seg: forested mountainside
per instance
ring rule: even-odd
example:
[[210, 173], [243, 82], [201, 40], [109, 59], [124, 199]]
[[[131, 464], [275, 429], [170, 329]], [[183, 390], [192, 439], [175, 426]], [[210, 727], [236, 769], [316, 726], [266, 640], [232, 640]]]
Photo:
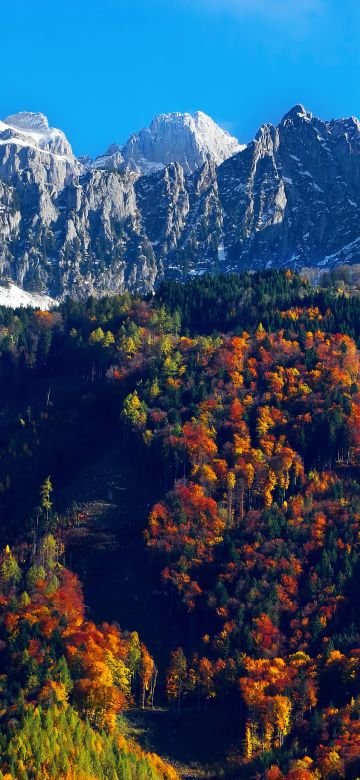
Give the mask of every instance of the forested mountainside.
[[356, 118], [322, 121], [297, 104], [277, 125], [264, 124], [248, 146], [241, 145], [203, 113], [159, 115], [149, 127], [133, 135], [123, 147], [113, 145], [94, 161], [87, 158], [76, 159], [63, 132], [50, 127], [44, 115], [21, 112], [0, 122], [0, 274], [28, 291], [63, 299], [67, 294], [85, 298], [90, 294], [129, 290], [139, 295], [155, 291], [163, 279], [184, 279], [195, 274], [284, 267], [299, 269], [305, 266], [330, 267], [342, 262], [358, 262], [360, 193], [359, 173], [360, 125]]
[[[360, 399], [359, 392], [360, 298], [335, 289], [336, 275], [318, 290], [289, 270], [230, 276], [203, 276], [183, 285], [167, 281], [150, 301], [127, 294], [78, 302], [68, 300], [55, 311], [0, 309], [2, 399], [0, 496], [2, 551], [0, 570], [1, 770], [7, 780], [54, 778], [176, 778], [176, 770], [128, 741], [123, 720], [130, 708], [168, 702], [181, 723], [192, 712], [194, 736], [208, 711], [229, 714], [236, 725], [236, 738], [212, 776], [259, 778], [266, 780], [356, 780], [360, 770], [360, 618], [358, 601], [360, 520]], [[84, 610], [79, 579], [64, 565], [72, 535], [81, 527], [85, 535], [87, 520], [74, 505], [56, 511], [56, 496], [109, 440], [126, 443], [127, 456], [150, 496], [156, 483], [158, 498], [149, 510], [141, 542], [162, 604], [168, 605], [167, 630], [155, 641], [156, 610], [135, 632], [124, 625], [96, 624]], [[129, 588], [141, 590], [140, 573], [138, 581], [119, 580], [118, 601], [129, 598]]]

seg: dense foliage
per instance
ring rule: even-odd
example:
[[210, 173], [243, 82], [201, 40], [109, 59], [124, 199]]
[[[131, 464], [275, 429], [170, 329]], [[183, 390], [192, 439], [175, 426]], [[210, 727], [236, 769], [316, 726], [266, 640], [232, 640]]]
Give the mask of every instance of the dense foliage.
[[[1, 619], [0, 624], [1, 680], [1, 713], [2, 777], [23, 780], [30, 778], [90, 778], [119, 780], [123, 778], [166, 779], [176, 778], [176, 774], [156, 756], [144, 755], [136, 746], [126, 741], [119, 730], [118, 715], [138, 699], [142, 705], [153, 698], [157, 667], [136, 633], [125, 634], [117, 627], [104, 624], [100, 628], [86, 618], [80, 585], [76, 576], [59, 563], [63, 548], [51, 533], [39, 536], [31, 552], [26, 545], [21, 547], [14, 554], [8, 546], [1, 557], [0, 568]], [[42, 491], [42, 510], [46, 513], [50, 508], [48, 483]]]
[[[151, 510], [144, 540], [178, 619], [198, 626], [190, 641], [171, 649], [166, 678], [166, 696], [179, 709], [224, 706], [240, 712], [238, 745], [242, 774], [266, 776], [266, 780], [309, 780], [360, 776], [360, 614], [356, 596], [359, 587], [360, 493], [359, 297], [335, 289], [333, 280], [318, 290], [290, 272], [266, 272], [253, 275], [195, 279], [184, 286], [166, 282], [153, 301], [139, 301], [127, 295], [79, 304], [67, 302], [56, 312], [0, 312], [2, 338], [0, 370], [10, 386], [23, 386], [24, 376], [55, 385], [63, 374], [70, 377], [84, 407], [90, 394], [141, 450], [151, 454], [152, 469], [166, 469], [169, 488]], [[87, 729], [83, 743], [97, 745], [104, 762], [93, 770], [94, 777], [107, 777], [108, 767], [125, 760], [116, 716], [136, 698], [142, 705], [151, 700], [155, 664], [138, 638], [109, 626], [97, 627], [83, 616], [77, 580], [59, 564], [59, 544], [66, 522], [46, 510], [46, 486], [40, 515], [33, 514], [28, 527], [32, 545], [16, 556], [4, 551], [2, 566], [13, 572], [3, 587], [2, 631], [5, 708], [4, 730], [5, 770], [14, 775], [17, 739], [25, 728], [41, 734], [48, 724], [70, 724], [66, 737], [76, 746], [76, 733]], [[14, 503], [12, 490], [24, 474], [44, 478], [40, 465], [52, 456], [46, 446], [50, 431], [58, 432], [55, 404], [48, 397], [28, 412], [15, 412], [3, 434], [2, 501]], [[172, 771], [130, 749], [131, 761], [147, 761], [155, 777]], [[64, 763], [70, 743], [59, 740], [59, 755]], [[84, 754], [74, 769], [82, 778]], [[13, 711], [16, 723], [14, 736], [8, 721]]]
[[[342, 272], [322, 275], [323, 286], [316, 288], [303, 279], [289, 271], [267, 271], [215, 277], [208, 275], [196, 277], [185, 285], [180, 285], [175, 282], [164, 282], [157, 295], [158, 305], [165, 305], [171, 313], [179, 312], [184, 330], [191, 333], [212, 335], [214, 331], [253, 331], [261, 321], [266, 331], [277, 331], [283, 327], [282, 312], [292, 310], [295, 314], [300, 308], [305, 329], [313, 331], [316, 326], [312, 312], [314, 308], [318, 310], [322, 320], [322, 329], [327, 332], [336, 333], [345, 333], [353, 338], [359, 343], [360, 335], [360, 307], [358, 293], [360, 287], [354, 289], [343, 284], [343, 278], [352, 280], [354, 275], [347, 269]], [[343, 286], [339, 286], [339, 277]]]
[[21, 722], [21, 726], [12, 731], [10, 739], [4, 743], [5, 747], [2, 756], [2, 766], [8, 765], [10, 771], [0, 772], [1, 780], [25, 780], [25, 778], [37, 778], [53, 780], [74, 780], [158, 780], [176, 780], [177, 774], [156, 755], [143, 753], [136, 745], [129, 742], [120, 735], [115, 738], [103, 732], [95, 731], [88, 722], [82, 720], [74, 709], [69, 705], [51, 704], [45, 708], [41, 705], [29, 708]]
[[[206, 699], [239, 692], [248, 710], [243, 737], [244, 761], [255, 759], [280, 750], [279, 764], [283, 771], [305, 770], [311, 774], [357, 777], [360, 742], [357, 698], [360, 684], [359, 615], [351, 598], [359, 576], [360, 488], [358, 477], [360, 399], [358, 394], [359, 358], [355, 343], [346, 335], [330, 334], [324, 329], [333, 316], [316, 306], [296, 306], [274, 312], [282, 327], [267, 331], [256, 319], [251, 333], [191, 337], [160, 332], [148, 339], [152, 328], [143, 327], [138, 348], [133, 355], [123, 354], [119, 369], [119, 380], [142, 362], [146, 373], [125, 400], [123, 414], [147, 444], [170, 454], [178, 464], [178, 477], [172, 490], [152, 510], [146, 535], [148, 547], [158, 553], [165, 587], [174, 588], [189, 610], [196, 611], [205, 634], [193, 657], [186, 660], [180, 648], [172, 654], [168, 677], [169, 698]], [[286, 274], [275, 278], [275, 286], [289, 284], [286, 299], [301, 282]], [[205, 302], [213, 287], [205, 280]]]

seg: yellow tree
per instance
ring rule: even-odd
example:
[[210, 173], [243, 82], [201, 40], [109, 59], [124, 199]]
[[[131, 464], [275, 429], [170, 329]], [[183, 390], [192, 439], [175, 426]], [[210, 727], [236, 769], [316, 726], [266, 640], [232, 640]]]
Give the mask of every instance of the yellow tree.
[[290, 725], [290, 719], [292, 707], [291, 701], [287, 696], [281, 695], [277, 695], [272, 698], [273, 722], [277, 729], [277, 733], [279, 742], [279, 747], [283, 747], [284, 737], [289, 733]]
[[177, 701], [178, 712], [180, 712], [181, 702], [181, 698], [186, 684], [187, 670], [187, 660], [181, 647], [179, 647], [171, 653], [170, 664], [167, 672], [166, 683], [167, 694], [169, 699]]
[[141, 654], [139, 668], [139, 672], [141, 688], [141, 706], [144, 710], [146, 697], [147, 695], [150, 699], [151, 708], [153, 705], [154, 695], [157, 677], [157, 669], [154, 660], [148, 651], [145, 645], [141, 644]]

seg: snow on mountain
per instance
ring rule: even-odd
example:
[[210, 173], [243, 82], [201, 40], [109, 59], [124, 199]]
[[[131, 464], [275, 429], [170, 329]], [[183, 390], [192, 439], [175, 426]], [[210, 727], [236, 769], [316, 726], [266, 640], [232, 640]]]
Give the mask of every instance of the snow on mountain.
[[246, 145], [239, 144], [238, 140], [212, 120], [209, 116], [199, 110], [191, 118], [194, 124], [195, 130], [199, 145], [203, 148], [204, 154], [208, 153], [215, 164], [220, 165], [224, 160], [245, 149]]
[[0, 177], [3, 181], [13, 184], [24, 183], [31, 169], [33, 179], [37, 184], [45, 186], [49, 184], [61, 188], [80, 172], [81, 167], [74, 156], [70, 145], [64, 133], [60, 130], [50, 127], [47, 118], [41, 113], [21, 112], [6, 118], [0, 122]]
[[116, 170], [121, 171], [125, 169], [124, 159], [122, 153], [122, 149], [119, 145], [115, 144], [111, 144], [105, 153], [99, 156], [92, 162], [90, 167], [94, 169], [105, 169]]
[[97, 168], [109, 168], [113, 170], [132, 170], [147, 175], [163, 168], [171, 163], [177, 162], [181, 164], [186, 174], [192, 173], [203, 165], [207, 160], [213, 160], [217, 166], [231, 156], [245, 148], [237, 140], [219, 126], [207, 115], [199, 111], [192, 115], [185, 113], [160, 114], [154, 118], [149, 128], [145, 128], [132, 135], [123, 147], [112, 145], [105, 154], [96, 159], [93, 165]]
[[75, 163], [75, 159], [71, 147], [64, 133], [60, 130], [50, 127], [47, 117], [43, 113], [20, 112], [19, 113], [9, 116], [0, 122], [0, 143], [12, 143], [36, 148], [49, 153], [64, 157]]
[[269, 123], [261, 127], [254, 140], [244, 148], [201, 111], [195, 114], [163, 114], [155, 118], [149, 127], [132, 136], [123, 147], [113, 144], [101, 158], [75, 161], [64, 134], [51, 128], [43, 114], [20, 113], [0, 123], [0, 273], [15, 282], [17, 293], [1, 292], [7, 299], [19, 295], [18, 288], [44, 289], [53, 299], [128, 290], [150, 293], [163, 278], [185, 279], [189, 274], [272, 267], [333, 266], [340, 262], [360, 262], [360, 123], [354, 118], [323, 121], [298, 104], [275, 126]]
[[289, 266], [297, 268], [308, 265], [328, 266], [341, 262], [359, 262], [360, 232], [360, 123], [353, 119], [324, 121], [314, 116], [301, 105], [296, 105], [283, 118], [277, 126], [267, 124], [260, 129], [255, 139], [242, 154], [225, 162], [219, 169], [219, 189], [224, 213], [225, 250], [233, 262], [232, 269]]
[[[43, 113], [19, 112], [0, 121], [0, 177], [2, 159], [6, 165], [4, 176], [10, 178], [13, 173], [21, 173], [28, 164], [30, 159], [33, 163], [37, 155], [50, 155], [52, 171], [47, 177], [49, 183], [62, 184], [75, 175], [84, 174], [92, 169], [105, 169], [122, 172], [133, 171], [138, 175], [147, 175], [160, 170], [171, 163], [177, 162], [181, 164], [186, 174], [192, 173], [207, 161], [212, 160], [218, 165], [244, 148], [239, 142], [204, 113], [198, 112], [192, 115], [184, 113], [162, 114], [154, 118], [150, 126], [132, 135], [123, 147], [115, 143], [109, 146], [106, 152], [93, 160], [86, 155], [76, 160], [73, 154], [71, 146], [64, 133], [60, 130], [50, 127], [47, 117]], [[18, 159], [15, 166], [9, 164], [9, 158], [14, 159], [11, 150], [14, 146], [18, 153]], [[27, 149], [27, 154], [20, 152]]]
[[58, 305], [57, 301], [46, 295], [35, 293], [31, 293], [24, 290], [11, 282], [7, 285], [0, 284], [0, 306], [5, 306], [11, 308], [25, 307], [38, 308], [46, 310]]

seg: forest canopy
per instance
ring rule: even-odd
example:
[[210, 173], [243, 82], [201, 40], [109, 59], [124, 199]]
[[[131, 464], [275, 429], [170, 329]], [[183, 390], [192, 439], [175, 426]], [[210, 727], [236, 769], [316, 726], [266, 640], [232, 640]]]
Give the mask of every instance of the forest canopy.
[[[125, 295], [62, 304], [56, 312], [0, 309], [0, 371], [12, 399], [4, 393], [9, 412], [2, 430], [0, 508], [12, 509], [12, 524], [3, 524], [4, 550], [1, 561], [1, 639], [3, 776], [16, 778], [55, 777], [60, 768], [80, 777], [173, 777], [171, 768], [127, 745], [118, 729], [122, 711], [134, 705], [151, 706], [156, 662], [138, 636], [108, 624], [97, 626], [84, 613], [79, 581], [62, 563], [65, 520], [56, 515], [45, 470], [57, 465], [49, 441], [66, 441], [60, 422], [65, 408], [71, 411], [70, 435], [85, 410], [132, 443], [133, 451], [149, 455], [149, 481], [157, 476], [163, 488], [161, 498], [151, 507], [144, 535], [148, 558], [157, 573], [159, 587], [174, 605], [173, 620], [196, 622], [191, 644], [174, 646], [160, 675], [164, 682], [160, 692], [176, 710], [226, 707], [238, 717], [238, 759], [241, 775], [276, 780], [356, 780], [360, 771], [360, 618], [358, 601], [360, 521], [360, 406], [359, 381], [360, 299], [331, 282], [316, 288], [292, 271], [195, 278], [184, 285], [166, 281], [151, 301]], [[57, 732], [58, 764], [43, 761], [41, 744]], [[17, 397], [29, 380], [42, 390], [35, 399], [19, 405]], [[15, 494], [19, 482], [29, 486], [26, 533], [23, 526], [24, 506]], [[43, 484], [37, 513], [35, 497]]]

